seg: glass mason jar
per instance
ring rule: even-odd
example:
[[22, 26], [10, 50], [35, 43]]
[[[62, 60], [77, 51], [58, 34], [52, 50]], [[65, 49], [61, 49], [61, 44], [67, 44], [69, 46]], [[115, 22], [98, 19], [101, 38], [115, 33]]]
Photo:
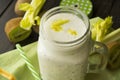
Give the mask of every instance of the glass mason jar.
[[[101, 52], [100, 55], [104, 55], [104, 53], [107, 52], [106, 48], [103, 44], [96, 42], [92, 41], [91, 36], [89, 20], [87, 16], [79, 10], [71, 7], [56, 7], [52, 9], [51, 9], [44, 14], [41, 20], [40, 27], [38, 46], [38, 56], [40, 69], [41, 77], [44, 80], [84, 80], [85, 76], [88, 71], [88, 59], [91, 52], [92, 51], [99, 51]], [[46, 25], [48, 20], [52, 17], [57, 14], [61, 14], [62, 13], [75, 15], [78, 18], [83, 22], [85, 26], [82, 26], [86, 29], [83, 34], [79, 37], [75, 39], [69, 40], [64, 40], [65, 38], [63, 34], [61, 38], [60, 36], [60, 39], [56, 39], [56, 34], [57, 36], [58, 32], [55, 32], [57, 33], [51, 36], [48, 32], [50, 31], [45, 28], [49, 25]], [[94, 71], [94, 66], [96, 69], [96, 66], [99, 67], [99, 64], [98, 66], [94, 64], [90, 64], [89, 67], [91, 67]], [[102, 62], [102, 67], [104, 67], [105, 67], [105, 65], [103, 66], [103, 63], [106, 64], [106, 61]], [[106, 57], [105, 55], [103, 58], [105, 60], [106, 60]], [[97, 47], [93, 46], [96, 45], [97, 45]], [[59, 37], [58, 35], [57, 38]], [[78, 24], [77, 22], [76, 24]], [[67, 16], [66, 17], [67, 19]], [[52, 23], [52, 20], [51, 21]], [[79, 29], [79, 26], [78, 27]]]

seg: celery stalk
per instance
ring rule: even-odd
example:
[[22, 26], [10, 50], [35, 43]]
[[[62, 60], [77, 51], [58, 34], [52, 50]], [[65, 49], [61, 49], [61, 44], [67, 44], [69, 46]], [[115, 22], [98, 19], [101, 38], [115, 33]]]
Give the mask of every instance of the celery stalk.
[[119, 40], [120, 40], [120, 28], [118, 28], [118, 29], [113, 31], [105, 36], [102, 42], [104, 42], [106, 44]]
[[97, 17], [90, 19], [91, 29], [92, 34], [92, 38], [93, 40], [101, 42], [108, 33], [109, 31], [110, 33], [111, 26], [113, 22], [112, 21], [112, 17], [108, 17], [110, 16], [106, 17], [107, 18], [103, 19], [99, 17]]
[[[33, 24], [34, 25], [39, 25], [40, 24], [40, 20], [38, 19], [40, 19], [38, 15], [37, 17], [38, 14], [45, 2], [45, 0], [32, 0], [32, 2], [30, 4], [26, 3], [21, 4], [19, 8], [21, 9], [19, 10], [23, 10], [26, 11], [26, 12], [23, 18], [20, 23], [20, 27], [26, 30], [30, 30]], [[37, 21], [37, 23], [34, 22]]]

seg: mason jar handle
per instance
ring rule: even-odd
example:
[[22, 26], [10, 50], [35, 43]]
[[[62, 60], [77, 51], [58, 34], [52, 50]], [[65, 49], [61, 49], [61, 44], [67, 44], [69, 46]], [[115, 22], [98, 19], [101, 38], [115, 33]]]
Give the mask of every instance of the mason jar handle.
[[90, 54], [88, 59], [89, 63], [89, 71], [87, 72], [95, 72], [95, 73], [100, 71], [101, 70], [105, 69], [107, 64], [107, 61], [108, 57], [107, 59], [108, 50], [107, 46], [104, 44], [100, 42], [94, 41], [93, 42], [93, 46]]

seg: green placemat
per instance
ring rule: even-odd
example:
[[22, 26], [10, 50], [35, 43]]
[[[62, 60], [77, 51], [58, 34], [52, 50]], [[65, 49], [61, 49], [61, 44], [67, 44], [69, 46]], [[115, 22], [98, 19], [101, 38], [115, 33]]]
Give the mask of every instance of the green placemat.
[[[7, 71], [8, 72], [14, 75], [15, 75], [16, 79], [17, 80], [34, 80], [34, 78], [31, 73], [27, 67], [27, 65], [26, 65], [24, 60], [23, 59], [20, 55], [18, 49], [17, 51], [16, 49], [2, 54], [0, 54], [0, 67]], [[33, 43], [28, 45], [23, 47], [23, 48], [26, 53], [26, 54], [28, 57], [32, 62], [32, 63], [35, 67], [38, 72], [39, 72], [38, 60], [36, 59], [38, 59], [37, 56], [37, 42], [35, 42]], [[8, 80], [4, 78], [5, 77], [0, 76], [0, 80]]]
[[71, 6], [79, 9], [85, 13], [85, 14], [90, 15], [92, 11], [93, 5], [92, 7], [92, 2], [89, 0], [63, 0], [60, 2], [60, 6]]
[[[18, 49], [17, 51], [16, 49], [2, 54], [0, 54], [0, 67], [14, 75], [16, 78], [16, 80], [34, 80], [34, 78], [29, 70], [26, 65], [23, 59], [20, 55]], [[112, 71], [113, 72], [109, 71], [105, 70], [106, 71], [103, 71], [99, 73], [95, 74], [97, 73], [91, 73], [87, 74], [86, 79], [84, 80], [120, 80], [120, 70]], [[30, 60], [31, 60], [33, 65], [34, 65], [38, 72], [39, 72], [38, 60], [37, 55], [37, 42], [33, 42], [35, 43], [32, 43], [28, 45], [23, 47], [23, 48], [26, 53], [26, 54]], [[0, 80], [8, 80], [4, 78], [5, 77], [0, 76]]]

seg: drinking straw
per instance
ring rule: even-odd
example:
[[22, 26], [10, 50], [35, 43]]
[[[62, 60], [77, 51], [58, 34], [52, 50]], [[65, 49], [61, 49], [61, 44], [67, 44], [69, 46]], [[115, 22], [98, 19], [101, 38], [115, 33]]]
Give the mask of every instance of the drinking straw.
[[28, 69], [30, 70], [32, 74], [35, 79], [36, 80], [41, 80], [40, 76], [39, 75], [35, 69], [35, 68], [32, 64], [30, 59], [26, 56], [25, 52], [20, 45], [21, 44], [16, 44], [16, 46], [17, 50], [21, 53], [20, 54], [24, 60], [27, 65]]
[[9, 80], [16, 80], [14, 76], [1, 68], [0, 69], [0, 75], [1, 75]]

